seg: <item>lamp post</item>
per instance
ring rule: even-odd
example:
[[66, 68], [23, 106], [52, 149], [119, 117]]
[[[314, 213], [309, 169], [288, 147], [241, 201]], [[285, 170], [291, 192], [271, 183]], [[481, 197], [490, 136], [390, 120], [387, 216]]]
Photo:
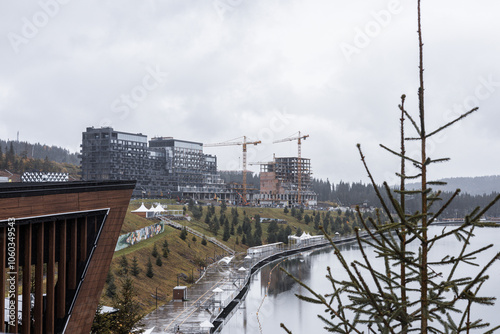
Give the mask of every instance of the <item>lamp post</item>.
[[158, 299], [158, 292], [157, 294], [158, 290], [158, 287], [156, 287], [156, 291], [155, 296], [156, 305], [155, 310], [157, 309]]

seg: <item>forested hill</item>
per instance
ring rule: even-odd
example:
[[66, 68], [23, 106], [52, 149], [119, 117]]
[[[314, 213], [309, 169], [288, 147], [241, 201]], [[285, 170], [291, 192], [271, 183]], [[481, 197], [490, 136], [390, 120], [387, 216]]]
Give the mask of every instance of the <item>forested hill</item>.
[[23, 141], [7, 141], [0, 139], [0, 152], [7, 153], [10, 149], [11, 143], [14, 150], [14, 154], [22, 158], [45, 159], [60, 163], [68, 163], [74, 165], [79, 165], [80, 163], [77, 153], [72, 153], [68, 150], [60, 147], [47, 145], [38, 143], [33, 144]]
[[[442, 198], [444, 204], [451, 197], [453, 192], [458, 188], [462, 190], [460, 195], [456, 198], [442, 214], [442, 218], [462, 217], [471, 212], [477, 207], [484, 207], [488, 205], [500, 191], [500, 186], [494, 186], [499, 184], [500, 177], [496, 176], [489, 177], [467, 178], [459, 178], [460, 182], [456, 179], [451, 179], [450, 185], [445, 189], [441, 186], [434, 189], [443, 191]], [[365, 204], [369, 206], [380, 207], [380, 202], [370, 184], [356, 183], [348, 183], [340, 181], [338, 184], [332, 184], [328, 181], [313, 179], [313, 188], [318, 195], [318, 201], [329, 201], [342, 206], [363, 205]], [[419, 201], [418, 196], [409, 196], [406, 203], [406, 207], [409, 212], [414, 212], [419, 210]], [[488, 212], [488, 216], [496, 217], [500, 217], [500, 203], [496, 203]], [[386, 191], [382, 189], [382, 194], [385, 200], [388, 202]], [[474, 190], [476, 194], [471, 194]]]
[[[313, 189], [318, 195], [319, 201], [330, 201], [338, 203], [342, 205], [352, 205], [361, 204], [364, 202], [377, 202], [373, 188], [370, 184], [365, 184], [361, 182], [348, 183], [340, 181], [338, 184], [331, 184], [328, 180], [324, 181], [319, 179], [313, 179]], [[439, 180], [447, 183], [448, 185], [436, 187], [435, 188], [444, 192], [453, 192], [457, 189], [461, 189], [461, 193], [473, 196], [482, 195], [489, 195], [493, 193], [500, 193], [500, 176], [484, 176], [482, 177], [470, 177], [450, 178]], [[415, 189], [420, 186], [415, 183], [406, 185], [408, 189]]]
[[[487, 195], [493, 193], [493, 192], [500, 193], [500, 175], [493, 176], [469, 177], [446, 178], [439, 181], [447, 182], [447, 185], [438, 187], [440, 190], [445, 191], [453, 192], [457, 189], [461, 189], [462, 193], [466, 193], [470, 195], [481, 195], [485, 194]], [[416, 185], [409, 185], [410, 187], [415, 188], [418, 186]]]

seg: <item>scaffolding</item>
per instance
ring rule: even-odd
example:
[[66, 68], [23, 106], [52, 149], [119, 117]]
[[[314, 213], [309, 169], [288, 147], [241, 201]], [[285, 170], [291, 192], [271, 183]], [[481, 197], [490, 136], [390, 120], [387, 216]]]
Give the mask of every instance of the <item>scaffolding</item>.
[[81, 155], [82, 173], [82, 180], [137, 180], [137, 186], [132, 195], [139, 197], [144, 195], [148, 196], [173, 198], [178, 197], [186, 197], [196, 199], [210, 199], [216, 196], [226, 198], [231, 198], [229, 191], [217, 172], [217, 160], [215, 156], [203, 153], [203, 144], [189, 141], [175, 139], [171, 137], [160, 137], [152, 138], [148, 143], [147, 135], [129, 133], [117, 131], [110, 127], [96, 129], [89, 127], [82, 135]]
[[[310, 159], [294, 157], [283, 157], [276, 158], [271, 162], [260, 164], [260, 199], [261, 203], [270, 203], [274, 204], [279, 203], [287, 205], [302, 205], [300, 204], [316, 205], [317, 200], [317, 196], [312, 189], [311, 177], [312, 173]], [[299, 184], [302, 186], [299, 192]]]

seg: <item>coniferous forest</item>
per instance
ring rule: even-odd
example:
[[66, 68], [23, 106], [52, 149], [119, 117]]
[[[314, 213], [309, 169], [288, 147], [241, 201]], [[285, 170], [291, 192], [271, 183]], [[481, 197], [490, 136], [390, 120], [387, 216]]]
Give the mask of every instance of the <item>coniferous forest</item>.
[[[38, 144], [31, 144], [24, 142], [15, 142], [13, 141], [7, 142], [0, 140], [0, 170], [7, 170], [11, 173], [21, 175], [25, 172], [47, 172], [68, 173], [74, 178], [79, 178], [79, 164], [75, 154], [71, 154], [68, 150], [53, 146], [49, 146]], [[29, 154], [27, 148], [31, 148]]]
[[15, 154], [16, 155], [22, 158], [45, 159], [60, 163], [67, 163], [75, 165], [80, 165], [80, 160], [77, 153], [72, 153], [67, 149], [51, 145], [37, 143], [33, 144], [25, 141], [7, 141], [0, 139], [0, 147], [5, 154], [10, 149], [11, 145]]
[[[331, 202], [341, 206], [366, 205], [375, 207], [379, 207], [380, 203], [372, 186], [361, 182], [350, 183], [341, 181], [337, 184], [332, 184], [328, 181], [313, 179], [313, 189], [318, 195], [318, 200], [322, 202]], [[471, 211], [478, 206], [484, 206], [495, 198], [498, 193], [492, 192], [488, 194], [476, 195], [468, 194], [465, 190], [458, 195], [452, 203], [443, 213], [442, 218], [453, 218], [464, 217], [466, 213]], [[420, 204], [419, 196], [412, 197], [408, 198], [407, 204], [407, 212], [413, 212], [417, 210]], [[500, 217], [500, 204], [495, 204], [488, 212], [488, 216], [495, 217]], [[442, 197], [445, 202], [453, 195], [454, 191], [443, 191]], [[466, 178], [467, 181], [474, 178]]]

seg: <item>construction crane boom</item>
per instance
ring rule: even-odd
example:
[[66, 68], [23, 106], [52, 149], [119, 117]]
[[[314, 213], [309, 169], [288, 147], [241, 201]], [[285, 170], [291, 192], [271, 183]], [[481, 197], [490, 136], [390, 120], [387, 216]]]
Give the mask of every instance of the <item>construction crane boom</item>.
[[302, 204], [301, 193], [302, 170], [301, 169], [301, 142], [302, 138], [304, 140], [310, 136], [308, 135], [301, 135], [301, 132], [299, 131], [297, 136], [293, 136], [289, 137], [279, 140], [274, 141], [273, 143], [279, 143], [289, 141], [297, 140], [298, 142], [298, 181], [297, 196], [299, 205], [300, 205]]
[[231, 141], [209, 144], [205, 144], [202, 146], [206, 147], [229, 146], [238, 145], [242, 145], [243, 151], [243, 185], [242, 183], [243, 189], [243, 196], [245, 200], [244, 202], [246, 202], [247, 189], [247, 185], [246, 181], [247, 177], [247, 145], [257, 145], [261, 143], [261, 141], [255, 141], [247, 142], [247, 137], [243, 135], [243, 141]]

